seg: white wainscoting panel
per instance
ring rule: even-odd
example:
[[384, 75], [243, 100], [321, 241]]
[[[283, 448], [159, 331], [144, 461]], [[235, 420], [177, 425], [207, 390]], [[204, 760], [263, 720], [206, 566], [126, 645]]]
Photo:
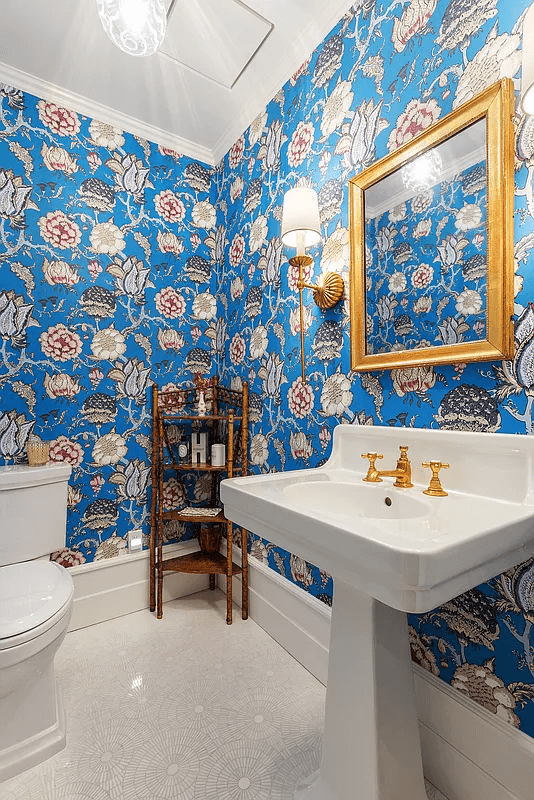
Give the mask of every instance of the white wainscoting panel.
[[[147, 608], [149, 604], [149, 552], [145, 550], [70, 568], [69, 573], [74, 581], [74, 605], [69, 630], [74, 630]], [[193, 575], [182, 573], [167, 573], [164, 580], [164, 601], [188, 595], [209, 588], [209, 577], [205, 575]], [[198, 549], [197, 540], [188, 542], [164, 546], [164, 558], [173, 557], [187, 554]]]

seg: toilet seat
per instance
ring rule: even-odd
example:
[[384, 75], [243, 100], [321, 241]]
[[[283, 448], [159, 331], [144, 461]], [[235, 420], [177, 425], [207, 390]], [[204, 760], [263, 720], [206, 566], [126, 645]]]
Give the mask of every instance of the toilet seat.
[[0, 649], [16, 646], [39, 636], [55, 624], [70, 608], [74, 588], [72, 579], [65, 568], [55, 562], [49, 561], [31, 561], [0, 567]]

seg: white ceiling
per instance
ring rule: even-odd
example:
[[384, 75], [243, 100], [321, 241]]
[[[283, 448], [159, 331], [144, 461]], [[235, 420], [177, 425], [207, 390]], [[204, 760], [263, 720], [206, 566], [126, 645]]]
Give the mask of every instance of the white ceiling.
[[167, 34], [159, 52], [147, 58], [131, 57], [114, 46], [103, 31], [94, 0], [3, 0], [0, 30], [0, 81], [86, 114], [210, 164], [216, 164], [352, 4], [355, 0], [164, 0], [169, 11]]

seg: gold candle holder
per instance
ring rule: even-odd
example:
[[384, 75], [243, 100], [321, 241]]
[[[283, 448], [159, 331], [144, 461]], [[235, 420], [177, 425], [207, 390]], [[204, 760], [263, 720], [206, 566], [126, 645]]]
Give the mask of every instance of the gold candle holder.
[[41, 440], [37, 437], [31, 437], [27, 443], [27, 452], [29, 467], [35, 467], [47, 465], [49, 453], [49, 442]]

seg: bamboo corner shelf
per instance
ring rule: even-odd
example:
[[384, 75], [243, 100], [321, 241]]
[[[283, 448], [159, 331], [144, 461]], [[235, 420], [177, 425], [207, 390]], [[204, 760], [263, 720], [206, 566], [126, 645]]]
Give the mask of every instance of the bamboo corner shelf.
[[[248, 619], [248, 531], [241, 529], [242, 567], [232, 561], [232, 537], [233, 523], [226, 518], [221, 507], [217, 513], [208, 513], [208, 509], [219, 508], [219, 485], [221, 478], [248, 474], [248, 386], [245, 382], [241, 391], [220, 385], [216, 376], [207, 391], [208, 411], [204, 416], [194, 412], [199, 396], [198, 389], [186, 387], [161, 393], [157, 385], [153, 385], [152, 454], [152, 489], [150, 555], [150, 611], [156, 611], [158, 620], [163, 616], [163, 585], [164, 573], [173, 572], [208, 574], [210, 590], [215, 588], [215, 575], [220, 574], [226, 575], [227, 595], [226, 624], [232, 624], [232, 576], [242, 574], [242, 619]], [[205, 504], [206, 514], [202, 514], [202, 506], [172, 509], [164, 509], [164, 475], [170, 473], [175, 475], [187, 497], [183, 476], [190, 472], [207, 474], [211, 482], [211, 494], [209, 506]], [[223, 466], [179, 460], [178, 445], [183, 436], [183, 442], [200, 426], [208, 428], [219, 442], [225, 444], [226, 459]], [[199, 550], [183, 556], [165, 559], [163, 555], [163, 527], [170, 519], [194, 525], [196, 535], [199, 540]], [[222, 555], [219, 550], [223, 528], [226, 528], [227, 556]], [[173, 428], [180, 430], [178, 441], [172, 433]]]

